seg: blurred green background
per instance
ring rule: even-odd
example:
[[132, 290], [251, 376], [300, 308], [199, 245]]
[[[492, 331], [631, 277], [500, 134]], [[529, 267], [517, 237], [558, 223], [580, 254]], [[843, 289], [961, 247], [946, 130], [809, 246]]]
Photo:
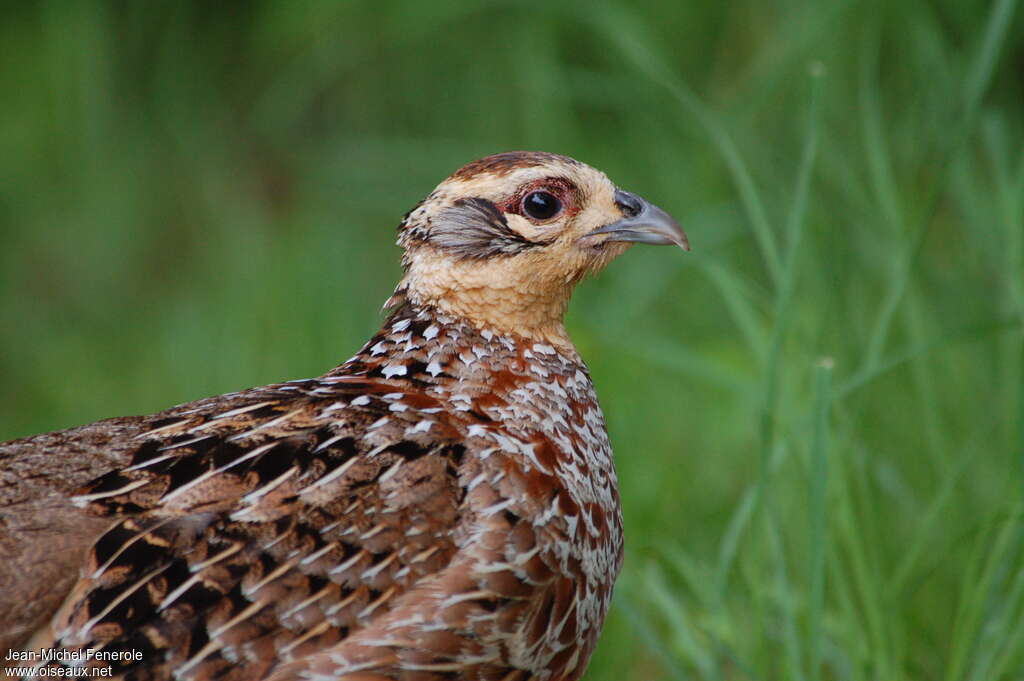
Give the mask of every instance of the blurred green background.
[[508, 149], [544, 149], [578, 157], [674, 213], [687, 227], [695, 251], [637, 248], [577, 292], [569, 326], [595, 377], [617, 454], [627, 525], [628, 557], [609, 622], [586, 677], [590, 681], [684, 679], [994, 680], [1024, 678], [1024, 15], [1013, 0], [646, 2], [396, 2], [5, 2], [0, 23], [0, 440], [282, 380], [317, 375], [352, 354], [373, 331], [399, 271], [394, 229], [402, 214], [450, 172], [474, 158]]

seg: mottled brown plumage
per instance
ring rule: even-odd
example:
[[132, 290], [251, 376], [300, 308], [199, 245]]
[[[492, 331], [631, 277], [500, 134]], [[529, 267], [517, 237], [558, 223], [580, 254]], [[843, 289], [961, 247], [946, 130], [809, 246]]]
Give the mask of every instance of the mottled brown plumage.
[[[182, 405], [151, 416], [112, 420], [0, 445], [0, 546], [8, 558], [0, 567], [0, 644], [31, 649], [141, 651], [141, 660], [94, 661], [126, 679], [384, 681], [578, 679], [599, 635], [622, 558], [622, 522], [611, 450], [590, 376], [562, 327], [562, 315], [574, 284], [638, 241], [685, 244], [685, 236], [668, 216], [577, 161], [550, 154], [515, 152], [472, 162], [444, 182], [404, 219], [399, 231], [406, 271], [383, 327], [356, 356], [321, 377], [262, 387]], [[28, 665], [73, 663], [30, 659]]]

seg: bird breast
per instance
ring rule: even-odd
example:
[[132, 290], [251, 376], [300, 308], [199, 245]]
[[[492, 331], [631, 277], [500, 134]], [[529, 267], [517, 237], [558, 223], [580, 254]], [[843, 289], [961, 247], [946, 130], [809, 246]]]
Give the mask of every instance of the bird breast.
[[[609, 606], [612, 584], [622, 564], [622, 522], [617, 481], [602, 411], [585, 365], [575, 352], [568, 353], [552, 345], [477, 328], [413, 309], [398, 314], [363, 350], [338, 371], [361, 373], [410, 387], [415, 386], [444, 405], [443, 412], [460, 416], [458, 426], [473, 456], [462, 473], [467, 494], [466, 507], [476, 517], [463, 528], [475, 528], [477, 541], [486, 527], [495, 531], [489, 548], [478, 562], [494, 572], [497, 566], [508, 566], [513, 577], [540, 584], [556, 574], [572, 577], [574, 592], [563, 607], [573, 609], [576, 629], [592, 644]], [[456, 541], [465, 545], [475, 538], [467, 536]], [[558, 637], [556, 628], [543, 634]], [[552, 641], [552, 649], [565, 648]]]

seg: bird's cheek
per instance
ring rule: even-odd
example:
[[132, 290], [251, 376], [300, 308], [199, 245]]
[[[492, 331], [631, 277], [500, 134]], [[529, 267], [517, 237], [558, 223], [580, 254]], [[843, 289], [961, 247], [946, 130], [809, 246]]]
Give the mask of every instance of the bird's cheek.
[[529, 241], [540, 241], [550, 236], [552, 228], [550, 225], [536, 225], [519, 215], [512, 215], [506, 214], [506, 220], [509, 227]]

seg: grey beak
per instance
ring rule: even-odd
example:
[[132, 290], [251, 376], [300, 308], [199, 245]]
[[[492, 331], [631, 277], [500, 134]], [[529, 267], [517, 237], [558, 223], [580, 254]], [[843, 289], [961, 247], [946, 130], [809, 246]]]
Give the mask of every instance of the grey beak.
[[685, 251], [690, 250], [688, 239], [681, 226], [665, 211], [634, 194], [617, 188], [613, 199], [626, 217], [588, 233], [587, 237], [605, 234], [610, 235], [606, 241], [636, 242], [657, 245], [677, 245]]

